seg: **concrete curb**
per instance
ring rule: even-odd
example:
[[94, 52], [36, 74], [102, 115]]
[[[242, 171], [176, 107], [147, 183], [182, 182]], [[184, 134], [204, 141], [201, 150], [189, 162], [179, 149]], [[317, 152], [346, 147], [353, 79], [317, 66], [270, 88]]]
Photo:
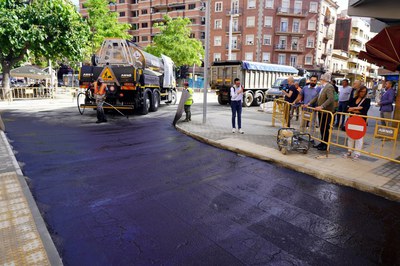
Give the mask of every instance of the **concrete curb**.
[[227, 150], [243, 155], [257, 159], [273, 163], [292, 170], [310, 175], [322, 180], [332, 183], [346, 186], [354, 188], [358, 190], [374, 194], [385, 198], [391, 200], [400, 202], [400, 196], [398, 193], [382, 188], [374, 186], [370, 184], [361, 182], [358, 179], [357, 181], [347, 177], [334, 175], [330, 173], [317, 170], [307, 167], [301, 164], [295, 164], [291, 163], [268, 156], [255, 153], [243, 149], [230, 146], [207, 138], [197, 134], [195, 134], [182, 128], [177, 123], [176, 129], [180, 132], [202, 142], [213, 146], [218, 148]]
[[12, 150], [12, 148], [4, 132], [0, 130], [0, 135], [4, 142], [6, 146], [9, 156], [13, 163], [14, 169], [17, 175], [24, 195], [27, 201], [33, 218], [47, 255], [50, 265], [63, 265], [61, 258], [48, 231], [48, 230], [29, 188], [25, 178]]

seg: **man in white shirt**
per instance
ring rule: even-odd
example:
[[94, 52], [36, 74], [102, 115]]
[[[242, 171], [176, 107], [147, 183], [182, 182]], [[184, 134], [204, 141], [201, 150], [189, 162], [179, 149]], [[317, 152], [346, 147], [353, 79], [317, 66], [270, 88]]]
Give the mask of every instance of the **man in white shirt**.
[[[349, 81], [346, 79], [345, 78], [342, 82], [342, 86], [339, 87], [339, 97], [338, 112], [345, 112], [347, 111], [347, 107], [349, 102], [352, 90], [352, 88], [353, 87], [349, 86]], [[340, 127], [343, 127], [345, 118], [344, 115], [342, 121], [341, 120], [342, 115], [337, 115], [337, 119], [334, 126], [337, 127], [339, 127], [339, 123], [340, 123]]]
[[238, 131], [241, 135], [242, 134], [244, 133], [241, 128], [241, 121], [242, 105], [243, 95], [244, 89], [240, 82], [240, 78], [235, 78], [234, 83], [230, 90], [231, 99], [232, 119], [232, 133], [236, 133], [236, 128], [235, 124], [236, 120], [236, 116], [237, 114], [238, 126]]

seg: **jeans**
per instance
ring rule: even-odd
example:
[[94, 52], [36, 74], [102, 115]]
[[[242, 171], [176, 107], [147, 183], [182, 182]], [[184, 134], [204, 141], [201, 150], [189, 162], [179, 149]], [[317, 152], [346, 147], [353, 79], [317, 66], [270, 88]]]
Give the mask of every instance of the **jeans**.
[[191, 121], [191, 105], [184, 105], [184, 110], [186, 114], [186, 120]]
[[238, 125], [238, 129], [241, 129], [241, 120], [242, 106], [242, 102], [240, 101], [231, 101], [232, 119], [232, 128], [236, 128], [235, 126], [236, 116], [237, 114]]
[[[339, 123], [341, 128], [344, 126], [345, 118], [345, 116], [343, 115], [337, 114], [337, 119], [335, 123], [335, 125], [339, 127]], [[341, 101], [343, 102], [339, 102], [338, 108], [338, 112], [345, 112], [347, 111], [347, 107], [349, 102], [347, 101]]]
[[97, 113], [97, 120], [100, 121], [106, 121], [106, 119], [103, 107], [104, 102], [104, 98], [102, 97], [96, 97]]

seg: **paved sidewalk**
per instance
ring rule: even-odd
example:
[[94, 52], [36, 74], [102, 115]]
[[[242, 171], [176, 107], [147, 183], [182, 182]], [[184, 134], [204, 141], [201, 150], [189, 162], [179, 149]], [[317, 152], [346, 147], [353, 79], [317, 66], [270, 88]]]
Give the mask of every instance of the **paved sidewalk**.
[[389, 161], [362, 155], [357, 162], [347, 159], [341, 157], [345, 150], [340, 148], [332, 147], [330, 155], [327, 158], [325, 153], [310, 147], [308, 154], [299, 153], [294, 151], [284, 156], [277, 148], [276, 137], [279, 126], [273, 127], [266, 117], [272, 115], [262, 112], [258, 112], [256, 108], [246, 109], [242, 118], [245, 134], [231, 133], [231, 119], [229, 109], [226, 113], [216, 112], [211, 114], [207, 114], [207, 121], [204, 125], [202, 122], [203, 115], [195, 108], [192, 116], [192, 122], [182, 122], [182, 120], [177, 123], [177, 129], [186, 134], [199, 140], [220, 148], [225, 149], [244, 155], [262, 160], [269, 161], [300, 172], [306, 173], [326, 181], [356, 188], [357, 189], [379, 195], [392, 200], [400, 201], [400, 165]]
[[0, 130], [0, 265], [62, 265], [62, 262], [48, 231], [21, 171], [8, 140], [4, 132]]

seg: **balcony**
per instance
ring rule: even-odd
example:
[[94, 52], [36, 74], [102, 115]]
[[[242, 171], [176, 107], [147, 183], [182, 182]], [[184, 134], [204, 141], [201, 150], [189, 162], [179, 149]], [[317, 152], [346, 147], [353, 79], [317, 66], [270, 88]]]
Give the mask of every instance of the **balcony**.
[[289, 45], [276, 44], [274, 47], [274, 50], [278, 52], [282, 52], [299, 53], [303, 53], [304, 51], [304, 47], [295, 44]]
[[329, 33], [323, 37], [323, 41], [326, 42], [330, 41], [328, 40], [333, 40], [334, 36], [333, 33]]
[[308, 11], [307, 10], [290, 8], [278, 7], [277, 10], [277, 15], [280, 16], [287, 16], [294, 17], [303, 18], [307, 17], [308, 13]]
[[[242, 27], [240, 26], [233, 26], [232, 29], [232, 34], [241, 34], [242, 30]], [[227, 26], [226, 28], [226, 32], [229, 34], [230, 29], [229, 28], [231, 27]]]
[[352, 57], [348, 59], [348, 62], [351, 63], [358, 64], [359, 63], [359, 59], [356, 57]]
[[361, 47], [357, 45], [350, 45], [349, 47], [350, 51], [353, 51], [359, 53], [361, 51]]
[[171, 0], [173, 1], [169, 1], [168, 4], [169, 8], [170, 7], [185, 6], [186, 5], [185, 0]]
[[364, 38], [358, 35], [352, 34], [350, 36], [351, 40], [357, 41], [357, 42], [361, 44], [365, 43], [365, 42]]
[[276, 27], [275, 32], [276, 35], [289, 35], [293, 36], [304, 37], [304, 33], [302, 32], [299, 31], [301, 30], [294, 31], [284, 27], [278, 27], [280, 26]]
[[332, 16], [325, 16], [324, 21], [325, 24], [333, 24], [335, 22], [335, 18]]
[[[232, 51], [236, 51], [241, 50], [241, 44], [233, 44], [232, 47]], [[226, 44], [226, 49], [229, 49], [229, 44]]]
[[241, 16], [239, 15], [243, 14], [243, 12], [242, 8], [234, 8], [232, 9], [226, 9], [226, 16], [231, 16], [229, 15], [237, 16]]

